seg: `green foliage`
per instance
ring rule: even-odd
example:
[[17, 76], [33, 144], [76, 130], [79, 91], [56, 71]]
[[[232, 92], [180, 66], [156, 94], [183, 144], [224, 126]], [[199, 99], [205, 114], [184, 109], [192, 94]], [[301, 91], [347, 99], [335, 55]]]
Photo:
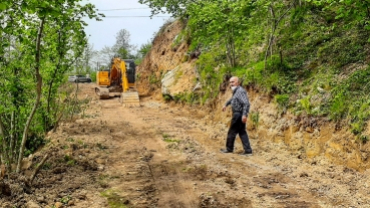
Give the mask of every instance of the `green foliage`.
[[254, 111], [250, 112], [250, 117], [252, 121], [252, 122], [256, 129], [258, 129], [260, 122], [259, 124], [260, 120], [260, 115], [258, 111]]
[[141, 45], [140, 50], [139, 48], [139, 52], [142, 58], [143, 57], [144, 57], [148, 54], [152, 47], [152, 45], [149, 41], [148, 43]]
[[355, 134], [358, 135], [362, 133], [366, 124], [370, 117], [370, 111], [368, 110], [370, 106], [370, 97], [367, 92], [370, 90], [370, 86], [368, 83], [368, 78], [370, 75], [370, 68], [367, 68], [363, 70], [358, 70], [349, 75], [346, 79], [336, 83], [336, 84], [332, 91], [333, 96], [329, 104], [329, 114], [332, 119], [338, 121], [342, 119], [348, 119], [351, 127], [351, 131]]
[[44, 145], [46, 144], [46, 142], [43, 136], [39, 135], [32, 135], [27, 141], [26, 145], [25, 154], [23, 154], [27, 157], [28, 156]]
[[195, 1], [191, 0], [143, 0], [139, 0], [139, 3], [143, 4], [147, 4], [152, 10], [152, 15], [154, 15], [160, 13], [168, 13], [172, 14], [177, 17], [182, 16], [186, 14], [187, 7], [193, 4], [200, 4]]
[[175, 139], [167, 138], [163, 140], [167, 143], [179, 143], [180, 141]]
[[336, 121], [337, 121], [343, 118], [344, 114], [345, 114], [347, 109], [345, 97], [343, 93], [343, 92], [336, 95], [335, 96], [332, 100], [330, 107], [330, 118]]
[[312, 111], [313, 107], [312, 107], [310, 99], [312, 98], [309, 96], [307, 96], [299, 100], [300, 107], [305, 111], [307, 115], [312, 115], [313, 112]]
[[218, 49], [223, 49], [225, 57], [229, 66], [234, 67], [239, 66], [239, 59], [241, 52], [240, 47], [235, 47], [235, 45], [245, 40], [241, 34], [244, 34], [248, 27], [248, 19], [250, 16], [251, 9], [253, 6], [250, 1], [239, 0], [235, 1], [219, 0], [221, 1], [202, 1], [202, 3], [188, 5], [187, 13], [192, 17], [188, 20], [188, 25], [191, 30], [192, 38], [192, 47], [195, 48], [202, 45], [209, 45], [217, 42]]
[[68, 204], [68, 203], [72, 198], [72, 197], [68, 195], [69, 196], [64, 196], [61, 200], [60, 202], [64, 204]]
[[164, 140], [167, 139], [171, 138], [170, 137], [170, 135], [165, 133], [164, 132], [162, 136]]
[[369, 136], [365, 135], [361, 135], [357, 138], [363, 143], [365, 143], [369, 141], [369, 139], [370, 141]]
[[287, 94], [277, 94], [279, 95], [275, 95], [275, 101], [278, 105], [278, 108], [280, 112], [286, 113], [287, 110], [289, 105], [289, 95]]
[[157, 84], [157, 86], [160, 82], [160, 78], [157, 78], [157, 77], [154, 73], [150, 75], [149, 78], [149, 83], [152, 84]]
[[186, 28], [182, 30], [175, 38], [172, 44], [172, 49], [174, 49], [179, 46], [179, 45], [185, 41], [185, 39], [189, 34], [189, 30]]
[[[367, 43], [367, 37], [370, 35], [366, 33], [368, 32], [360, 31], [354, 33], [353, 29], [342, 36], [333, 38], [327, 43], [320, 47], [318, 51], [318, 58], [323, 62], [330, 62], [330, 64], [339, 67], [345, 66], [345, 65], [359, 61], [363, 61], [366, 55], [366, 50], [364, 50]], [[359, 38], [356, 36], [360, 34]]]
[[363, 28], [370, 29], [369, 25], [370, 19], [369, 10], [370, 4], [368, 1], [354, 0], [345, 0], [347, 1], [339, 0], [305, 0], [308, 2], [312, 2], [317, 5], [321, 6], [327, 10], [331, 10], [336, 12], [336, 19], [341, 19], [349, 21], [350, 26], [355, 25], [359, 25], [363, 27]]
[[265, 67], [264, 60], [256, 63], [252, 63], [251, 65], [242, 76], [245, 76], [245, 84], [249, 84], [258, 86], [263, 89], [270, 94], [271, 92], [278, 93], [293, 93], [297, 91], [297, 89], [294, 82], [295, 78], [290, 68], [284, 64], [281, 64], [277, 57], [273, 56], [272, 58], [267, 61], [267, 68], [265, 71]]
[[45, 163], [44, 164], [42, 168], [44, 170], [50, 170], [52, 166], [52, 164], [47, 162]]
[[65, 155], [64, 158], [64, 160], [68, 166], [74, 166], [76, 162], [73, 158], [74, 157], [68, 156], [70, 155]]
[[351, 117], [351, 124], [350, 122], [351, 127], [351, 131], [356, 135], [362, 133], [366, 124], [366, 122], [370, 117], [370, 113], [369, 109], [370, 105], [370, 100], [368, 100], [364, 102], [359, 102], [353, 103], [356, 105], [351, 105], [349, 113]]
[[[121, 29], [116, 35], [116, 42], [114, 46], [112, 47], [112, 51], [114, 52], [116, 56], [118, 56], [123, 59], [128, 59], [132, 58], [132, 51], [134, 47], [130, 43], [130, 36], [131, 36], [129, 31], [125, 29]], [[111, 56], [110, 58], [112, 58]]]
[[171, 101], [172, 99], [172, 97], [170, 95], [166, 94], [164, 96], [163, 94], [163, 99], [167, 102]]
[[1, 143], [1, 155], [8, 164], [13, 164], [17, 161], [21, 161], [22, 157], [31, 153], [44, 144], [43, 135], [57, 125], [63, 112], [65, 101], [60, 99], [65, 96], [60, 92], [62, 84], [66, 81], [65, 74], [70, 71], [86, 50], [87, 40], [84, 30], [85, 23], [83, 18], [87, 17], [99, 20], [101, 15], [96, 14], [95, 7], [91, 4], [80, 5], [79, 0], [49, 2], [45, 1], [22, 1], [14, 0], [0, 3], [0, 24], [4, 26], [0, 31], [0, 79], [5, 81], [0, 83], [0, 92], [3, 96], [0, 100], [0, 113], [1, 133], [0, 137], [4, 138]]
[[90, 73], [90, 77], [92, 82], [96, 82], [96, 76], [97, 74], [93, 72], [94, 73]]
[[264, 66], [264, 62], [262, 61], [253, 65], [246, 70], [245, 75], [246, 79], [245, 81], [249, 83], [247, 84], [259, 85], [263, 86], [262, 85], [264, 77], [263, 74]]
[[101, 192], [101, 196], [106, 197], [108, 201], [109, 207], [112, 208], [125, 208], [129, 207], [126, 205], [129, 204], [128, 200], [126, 200], [121, 196], [118, 195], [115, 191], [111, 190], [108, 189], [108, 190]]
[[181, 93], [174, 95], [173, 99], [176, 103], [180, 103], [195, 104], [199, 104], [199, 95], [195, 93], [191, 93], [185, 92], [183, 93]]
[[[181, 0], [140, 0], [152, 9], [153, 14], [166, 10], [173, 15], [187, 21], [187, 25], [180, 35], [174, 40], [173, 48], [182, 41], [187, 41], [190, 45], [189, 51], [200, 51], [201, 54], [196, 63], [202, 89], [195, 93], [183, 93], [167, 99], [172, 99], [176, 102], [197, 104], [204, 105], [217, 97], [224, 82], [224, 76], [234, 75], [244, 79], [243, 86], [250, 86], [274, 97], [280, 111], [285, 112], [289, 109], [297, 109], [309, 116], [327, 116], [335, 121], [347, 120], [354, 134], [367, 137], [362, 134], [369, 117], [368, 108], [370, 87], [368, 80], [370, 69], [358, 69], [358, 65], [368, 65], [367, 55], [369, 46], [369, 12], [370, 5], [367, 1], [351, 0], [346, 1], [336, 0], [275, 1], [269, 0], [254, 1], [250, 0], [237, 0], [232, 2], [225, 0], [214, 1], [208, 0], [201, 1]], [[152, 77], [152, 84], [157, 81]]]

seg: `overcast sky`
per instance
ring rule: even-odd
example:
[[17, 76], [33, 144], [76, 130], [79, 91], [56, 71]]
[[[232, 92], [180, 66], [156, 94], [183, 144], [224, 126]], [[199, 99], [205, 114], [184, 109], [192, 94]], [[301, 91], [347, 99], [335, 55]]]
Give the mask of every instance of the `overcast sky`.
[[[149, 41], [153, 38], [153, 34], [157, 32], [162, 25], [170, 18], [166, 17], [154, 17], [150, 19], [151, 11], [147, 5], [140, 4], [137, 0], [83, 0], [84, 3], [88, 2], [94, 4], [99, 11], [97, 12], [105, 14], [106, 18], [103, 18], [103, 21], [99, 21], [91, 20], [87, 18], [86, 21], [89, 25], [84, 29], [89, 38], [89, 42], [94, 45], [94, 50], [99, 50], [106, 46], [113, 46], [115, 42], [115, 38], [118, 31], [122, 29], [125, 29], [129, 31], [131, 35], [131, 44], [136, 45], [139, 47]], [[160, 14], [159, 16], [170, 16], [167, 14]], [[112, 17], [114, 16], [130, 16], [128, 17]], [[114, 10], [112, 11], [101, 11], [103, 10]], [[137, 17], [139, 16], [146, 16], [144, 17]]]

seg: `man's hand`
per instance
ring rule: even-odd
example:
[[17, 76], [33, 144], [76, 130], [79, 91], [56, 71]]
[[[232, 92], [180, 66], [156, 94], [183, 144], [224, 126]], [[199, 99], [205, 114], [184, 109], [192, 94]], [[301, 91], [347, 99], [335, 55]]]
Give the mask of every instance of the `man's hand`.
[[244, 114], [242, 117], [242, 122], [245, 123], [247, 122], [247, 118]]
[[226, 106], [225, 105], [222, 109], [222, 111], [225, 111], [226, 110]]

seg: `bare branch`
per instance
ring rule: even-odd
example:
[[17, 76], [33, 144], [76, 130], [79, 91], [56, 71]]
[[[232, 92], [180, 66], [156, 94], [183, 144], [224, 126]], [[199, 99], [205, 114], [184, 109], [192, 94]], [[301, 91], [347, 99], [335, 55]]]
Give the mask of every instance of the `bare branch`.
[[31, 186], [34, 179], [37, 174], [42, 166], [43, 166], [47, 159], [48, 159], [49, 155], [50, 154], [46, 154], [39, 164], [38, 165], [30, 177], [28, 183], [29, 186]]

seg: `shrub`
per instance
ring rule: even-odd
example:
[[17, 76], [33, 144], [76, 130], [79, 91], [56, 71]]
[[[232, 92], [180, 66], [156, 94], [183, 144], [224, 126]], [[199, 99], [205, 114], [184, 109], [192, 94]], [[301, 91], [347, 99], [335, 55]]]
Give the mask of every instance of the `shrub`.
[[258, 129], [260, 118], [259, 112], [257, 111], [253, 111], [250, 113], [250, 117], [252, 121], [252, 122], [256, 129]]
[[279, 95], [275, 95], [275, 101], [278, 105], [278, 108], [280, 112], [286, 113], [287, 109], [289, 105], [289, 95], [287, 94], [277, 94]]

